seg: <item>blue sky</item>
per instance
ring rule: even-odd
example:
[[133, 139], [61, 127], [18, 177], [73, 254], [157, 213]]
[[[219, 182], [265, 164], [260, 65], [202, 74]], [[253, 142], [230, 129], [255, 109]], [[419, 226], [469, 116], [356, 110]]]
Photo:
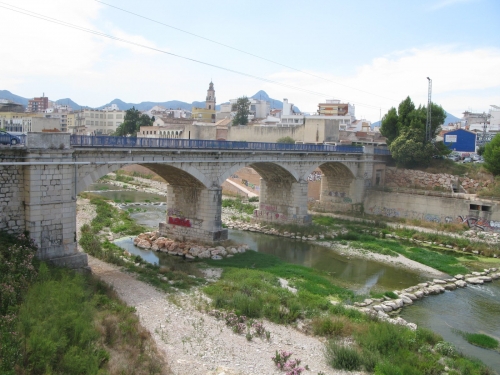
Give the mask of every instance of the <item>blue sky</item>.
[[103, 38], [0, 8], [0, 34], [10, 36], [1, 49], [11, 57], [1, 62], [0, 87], [26, 97], [40, 96], [43, 91], [52, 100], [68, 97], [84, 105], [99, 106], [117, 98], [129, 102], [179, 100], [188, 101], [203, 100], [210, 79], [214, 81], [218, 103], [244, 95], [249, 96], [262, 89], [276, 99], [287, 98], [305, 112], [315, 112], [318, 103], [330, 97], [356, 104], [356, 115], [374, 121], [409, 95], [417, 105], [427, 102], [427, 75], [433, 79], [433, 100], [458, 117], [464, 110], [487, 111], [491, 104], [500, 105], [500, 2], [495, 0], [349, 1], [241, 1], [159, 1], [105, 0], [107, 3], [296, 69], [286, 68], [123, 12], [93, 0], [66, 1], [62, 0], [0, 0], [0, 7], [9, 4], [73, 24], [172, 53], [277, 82], [288, 87], [261, 81], [139, 47]]

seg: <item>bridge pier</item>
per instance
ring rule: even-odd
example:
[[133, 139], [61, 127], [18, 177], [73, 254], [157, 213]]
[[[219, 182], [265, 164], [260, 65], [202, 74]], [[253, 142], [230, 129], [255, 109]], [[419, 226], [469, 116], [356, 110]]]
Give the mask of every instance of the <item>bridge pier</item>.
[[307, 202], [308, 182], [303, 180], [298, 182], [294, 182], [288, 179], [278, 179], [266, 180], [261, 178], [260, 183], [260, 191], [259, 208], [254, 211], [254, 220], [258, 221], [279, 223], [280, 224], [288, 224], [290, 223], [307, 225], [311, 223], [311, 217], [308, 215]]
[[227, 229], [222, 228], [222, 187], [202, 188], [198, 186], [182, 186], [170, 184], [167, 189], [167, 213], [166, 222], [159, 225], [159, 231], [161, 235], [183, 241], [188, 240], [194, 240], [208, 242], [216, 242], [228, 239], [228, 234]]

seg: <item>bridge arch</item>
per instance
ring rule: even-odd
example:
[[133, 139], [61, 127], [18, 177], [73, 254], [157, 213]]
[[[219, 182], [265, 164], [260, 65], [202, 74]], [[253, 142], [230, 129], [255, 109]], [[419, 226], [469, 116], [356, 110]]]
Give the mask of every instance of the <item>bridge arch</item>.
[[350, 205], [357, 202], [355, 191], [356, 189], [356, 173], [346, 164], [339, 162], [326, 162], [318, 166], [322, 173], [320, 197], [320, 201], [323, 206], [343, 204]]
[[249, 163], [241, 162], [233, 165], [222, 173], [218, 180], [219, 185], [221, 185], [229, 178], [242, 168], [246, 167], [250, 167], [256, 170], [259, 174], [264, 180], [280, 179], [286, 181], [290, 180], [291, 182], [295, 182], [299, 181], [299, 173], [295, 169], [291, 168], [287, 165], [281, 165], [277, 163], [271, 162], [259, 162]]
[[101, 178], [106, 175], [114, 172], [123, 167], [126, 164], [104, 164], [106, 165], [97, 166], [91, 165], [89, 166], [85, 165], [78, 168], [78, 174], [76, 182], [76, 193], [78, 194], [84, 191], [92, 184], [96, 182]]

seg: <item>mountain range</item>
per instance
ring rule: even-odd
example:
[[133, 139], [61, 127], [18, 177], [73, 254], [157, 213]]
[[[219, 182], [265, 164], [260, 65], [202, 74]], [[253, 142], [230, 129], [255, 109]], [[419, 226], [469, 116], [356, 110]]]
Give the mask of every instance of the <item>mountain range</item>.
[[[140, 111], [145, 111], [150, 109], [157, 104], [166, 108], [190, 110], [194, 107], [199, 107], [203, 108], [205, 105], [205, 101], [194, 101], [190, 103], [177, 100], [173, 100], [162, 102], [157, 102], [147, 101], [139, 103], [128, 103], [117, 98], [110, 102], [96, 108], [97, 109], [102, 109], [111, 105], [116, 104], [120, 110], [127, 110], [133, 107]], [[283, 101], [271, 98], [265, 91], [261, 90], [250, 98], [257, 99], [267, 100], [271, 105], [271, 109], [282, 109], [283, 105]], [[7, 99], [26, 106], [28, 105], [28, 99], [14, 94], [7, 90], [0, 90], [0, 99]], [[69, 98], [65, 98], [54, 101], [60, 105], [68, 105], [75, 110], [83, 108], [88, 108], [88, 106], [82, 105], [75, 102]], [[298, 108], [294, 106], [295, 112], [300, 112]], [[220, 110], [220, 105], [216, 105], [216, 110]]]

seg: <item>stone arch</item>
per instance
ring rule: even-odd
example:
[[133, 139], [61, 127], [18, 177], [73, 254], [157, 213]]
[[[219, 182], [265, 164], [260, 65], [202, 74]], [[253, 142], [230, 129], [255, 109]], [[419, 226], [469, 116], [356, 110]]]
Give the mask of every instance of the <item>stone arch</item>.
[[356, 192], [356, 175], [346, 164], [339, 162], [327, 162], [318, 166], [322, 173], [320, 199], [321, 203], [325, 205], [348, 205], [349, 207], [353, 203], [357, 203], [358, 199]]
[[165, 163], [136, 163], [156, 173], [168, 183], [172, 185], [199, 188], [209, 188], [212, 184], [208, 178], [196, 168], [188, 165], [181, 168]]
[[298, 182], [300, 177], [296, 170], [290, 168], [285, 164], [281, 164], [270, 162], [260, 162], [258, 163], [241, 163], [235, 164], [228, 169], [220, 176], [218, 182], [221, 186], [223, 182], [239, 170], [245, 167], [250, 167], [256, 170], [262, 178], [271, 180], [278, 178], [284, 180], [288, 180], [291, 182]]
[[94, 183], [104, 176], [117, 170], [126, 165], [124, 164], [107, 164], [96, 167], [92, 165], [88, 166], [86, 165], [79, 167], [78, 171], [77, 186], [76, 185], [77, 194], [81, 192], [86, 190], [92, 183]]
[[353, 178], [357, 175], [357, 170], [350, 165], [346, 165], [345, 163], [339, 162], [326, 162], [328, 163], [317, 164], [313, 165], [307, 169], [306, 168], [305, 172], [302, 177], [305, 180], [307, 180], [308, 176], [315, 170], [319, 168], [324, 173], [322, 167], [328, 164], [335, 164], [334, 168], [335, 166], [339, 171], [343, 171], [340, 173], [342, 174], [346, 173], [345, 169], [346, 169], [351, 173]]
[[[146, 164], [137, 163], [137, 164], [147, 168], [161, 176], [167, 183], [179, 186], [193, 187], [200, 189], [212, 186], [212, 184], [199, 170], [191, 166], [183, 166], [182, 169], [168, 164], [152, 164], [148, 163]], [[81, 166], [82, 170], [78, 170], [77, 190], [77, 194], [83, 191], [102, 177], [119, 169], [125, 166], [127, 164], [106, 164], [101, 166]]]

